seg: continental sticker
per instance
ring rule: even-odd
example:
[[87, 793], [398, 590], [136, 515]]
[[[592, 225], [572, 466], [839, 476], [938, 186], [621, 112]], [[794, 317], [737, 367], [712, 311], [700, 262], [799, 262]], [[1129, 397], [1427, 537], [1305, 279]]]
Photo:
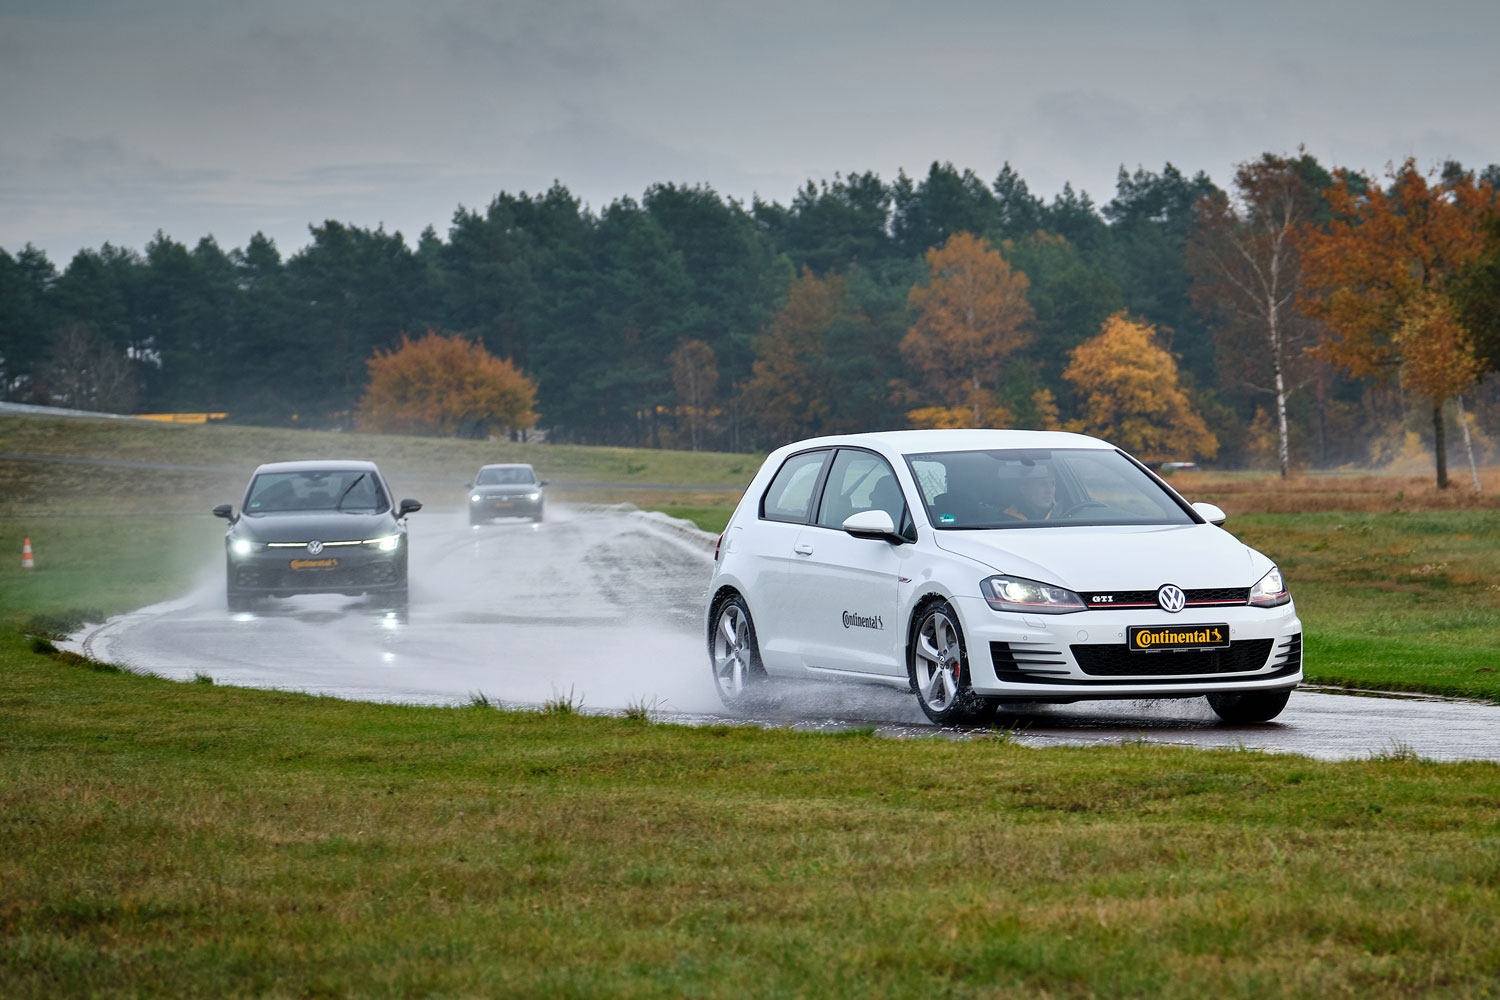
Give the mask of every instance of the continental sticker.
[[1228, 626], [1224, 624], [1185, 626], [1133, 627], [1128, 630], [1128, 645], [1131, 650], [1158, 650], [1211, 648], [1229, 646]]
[[332, 568], [338, 566], [338, 560], [334, 558], [321, 558], [319, 559], [295, 559], [290, 561], [290, 568], [294, 570]]

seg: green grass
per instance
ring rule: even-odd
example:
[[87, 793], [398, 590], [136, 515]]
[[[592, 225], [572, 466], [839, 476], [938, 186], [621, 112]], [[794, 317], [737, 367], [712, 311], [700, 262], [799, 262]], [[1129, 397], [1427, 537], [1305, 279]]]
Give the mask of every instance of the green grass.
[[[1289, 756], [1148, 746], [1024, 749], [1000, 733], [964, 742], [653, 724], [647, 703], [616, 719], [591, 716], [569, 690], [537, 712], [496, 712], [482, 693], [455, 709], [365, 704], [140, 676], [57, 651], [52, 641], [81, 622], [174, 596], [222, 544], [222, 524], [205, 514], [243, 475], [0, 462], [0, 761], [0, 993], [7, 997], [102, 996], [890, 996], [1487, 996], [1500, 990], [1500, 765], [1427, 763], [1396, 746], [1376, 760], [1327, 764]], [[1311, 677], [1496, 697], [1498, 550], [1496, 514], [1236, 516], [1229, 526], [1285, 568], [1306, 623]], [[62, 434], [46, 449], [0, 420], [0, 451], [113, 454], [193, 465], [207, 456], [169, 450], [191, 427], [81, 444]], [[329, 436], [311, 453], [375, 455], [384, 467], [401, 460], [365, 437]], [[210, 428], [212, 446], [289, 458], [245, 429]], [[695, 499], [663, 509], [718, 531], [729, 506]], [[725, 479], [740, 456], [698, 457], [658, 474], [696, 477], [715, 462]], [[435, 470], [440, 443], [416, 442], [411, 468]], [[20, 539], [30, 536], [39, 567], [20, 570]], [[599, 468], [556, 447], [560, 467]]]
[[92, 671], [68, 657], [36, 653], [16, 634], [0, 640], [0, 978], [7, 996], [950, 996], [1478, 996], [1494, 988], [1500, 944], [1500, 766], [1427, 763], [1396, 752], [1386, 759], [1336, 764], [1247, 752], [1204, 752], [1141, 745], [1030, 750], [1000, 739], [898, 741], [726, 727], [698, 729], [582, 715], [373, 705]]
[[1386, 690], [1418, 691], [1500, 701], [1500, 511], [1434, 511], [1422, 513], [1338, 513], [1253, 515], [1234, 518], [1226, 525], [1240, 538], [1275, 559], [1288, 580], [1306, 631], [1306, 674], [1312, 682]]
[[[464, 484], [482, 463], [528, 462], [563, 493], [571, 483], [604, 482], [628, 489], [644, 484], [682, 484], [731, 491], [742, 490], [760, 465], [761, 456], [720, 453], [519, 443], [212, 425], [175, 425], [83, 419], [79, 420], [0, 416], [0, 453], [59, 456], [227, 468], [226, 475], [192, 471], [182, 478], [190, 482], [222, 478], [242, 490], [247, 473], [262, 462], [322, 458], [356, 458], [376, 461], [399, 492], [405, 482], [413, 489], [450, 487], [451, 502], [458, 503]], [[131, 470], [94, 471], [110, 480], [115, 495], [139, 474]]]

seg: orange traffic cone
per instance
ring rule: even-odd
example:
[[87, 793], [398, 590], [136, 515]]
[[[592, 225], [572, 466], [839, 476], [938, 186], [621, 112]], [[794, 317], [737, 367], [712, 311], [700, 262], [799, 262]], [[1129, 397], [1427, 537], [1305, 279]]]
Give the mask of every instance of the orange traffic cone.
[[25, 539], [23, 546], [22, 561], [21, 565], [23, 569], [30, 569], [35, 567], [32, 548], [29, 537]]

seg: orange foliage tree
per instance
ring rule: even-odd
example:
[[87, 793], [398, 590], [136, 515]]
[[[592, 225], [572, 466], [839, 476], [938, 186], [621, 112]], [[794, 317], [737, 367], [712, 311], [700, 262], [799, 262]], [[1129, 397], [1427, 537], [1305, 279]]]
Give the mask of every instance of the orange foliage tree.
[[1437, 484], [1442, 489], [1448, 485], [1443, 404], [1472, 384], [1482, 369], [1475, 357], [1472, 339], [1457, 317], [1449, 296], [1457, 279], [1482, 250], [1481, 211], [1493, 202], [1495, 192], [1488, 182], [1476, 183], [1472, 174], [1452, 172], [1431, 185], [1410, 158], [1390, 173], [1391, 187], [1384, 191], [1360, 175], [1344, 174], [1326, 194], [1334, 217], [1327, 230], [1303, 229], [1304, 312], [1325, 322], [1330, 332], [1318, 352], [1356, 377], [1400, 378], [1401, 386], [1431, 399]]
[[1153, 458], [1167, 459], [1187, 455], [1211, 459], [1218, 451], [1217, 439], [1193, 408], [1185, 392], [1180, 388], [1178, 367], [1170, 352], [1157, 343], [1155, 327], [1131, 321], [1119, 312], [1106, 320], [1098, 334], [1073, 350], [1063, 375], [1074, 387], [1080, 399], [1081, 418], [1070, 422], [1067, 429], [1102, 437], [1135, 454]]
[[907, 305], [919, 315], [899, 346], [902, 358], [915, 375], [913, 390], [917, 398], [940, 401], [940, 405], [911, 410], [907, 417], [919, 426], [981, 426], [1008, 423], [1011, 415], [995, 398], [1005, 359], [1032, 339], [1028, 326], [1035, 315], [1027, 299], [1028, 280], [1025, 274], [1011, 269], [1006, 260], [983, 239], [962, 231], [953, 235], [942, 246], [927, 250], [928, 282], [911, 288]]
[[778, 440], [789, 440], [826, 431], [834, 410], [827, 377], [829, 334], [837, 328], [868, 328], [869, 320], [853, 302], [843, 276], [831, 273], [821, 280], [805, 267], [790, 287], [787, 301], [757, 340], [751, 378], [744, 386], [742, 398], [746, 411], [762, 429]]
[[535, 385], [508, 360], [492, 357], [481, 345], [456, 337], [443, 336], [429, 329], [424, 336], [414, 342], [403, 332], [400, 345], [390, 352], [378, 351], [366, 362], [371, 378], [358, 408], [361, 427], [378, 432], [474, 436], [494, 427], [522, 431], [535, 424]]

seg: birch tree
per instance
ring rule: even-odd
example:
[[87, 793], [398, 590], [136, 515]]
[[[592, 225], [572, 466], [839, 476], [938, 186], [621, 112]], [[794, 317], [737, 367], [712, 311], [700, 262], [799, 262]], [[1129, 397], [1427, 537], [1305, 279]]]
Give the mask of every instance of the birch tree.
[[1312, 345], [1311, 325], [1295, 307], [1302, 288], [1298, 233], [1315, 215], [1319, 190], [1308, 180], [1324, 174], [1310, 155], [1294, 159], [1266, 154], [1259, 160], [1238, 166], [1232, 195], [1212, 195], [1198, 202], [1199, 224], [1189, 240], [1187, 258], [1193, 285], [1190, 293], [1199, 311], [1224, 323], [1221, 333], [1253, 347], [1249, 353], [1269, 363], [1270, 385], [1258, 384], [1252, 371], [1238, 372], [1237, 377], [1252, 389], [1273, 396], [1279, 473], [1285, 479], [1291, 465], [1286, 400], [1300, 386], [1293, 373], [1306, 347]]

